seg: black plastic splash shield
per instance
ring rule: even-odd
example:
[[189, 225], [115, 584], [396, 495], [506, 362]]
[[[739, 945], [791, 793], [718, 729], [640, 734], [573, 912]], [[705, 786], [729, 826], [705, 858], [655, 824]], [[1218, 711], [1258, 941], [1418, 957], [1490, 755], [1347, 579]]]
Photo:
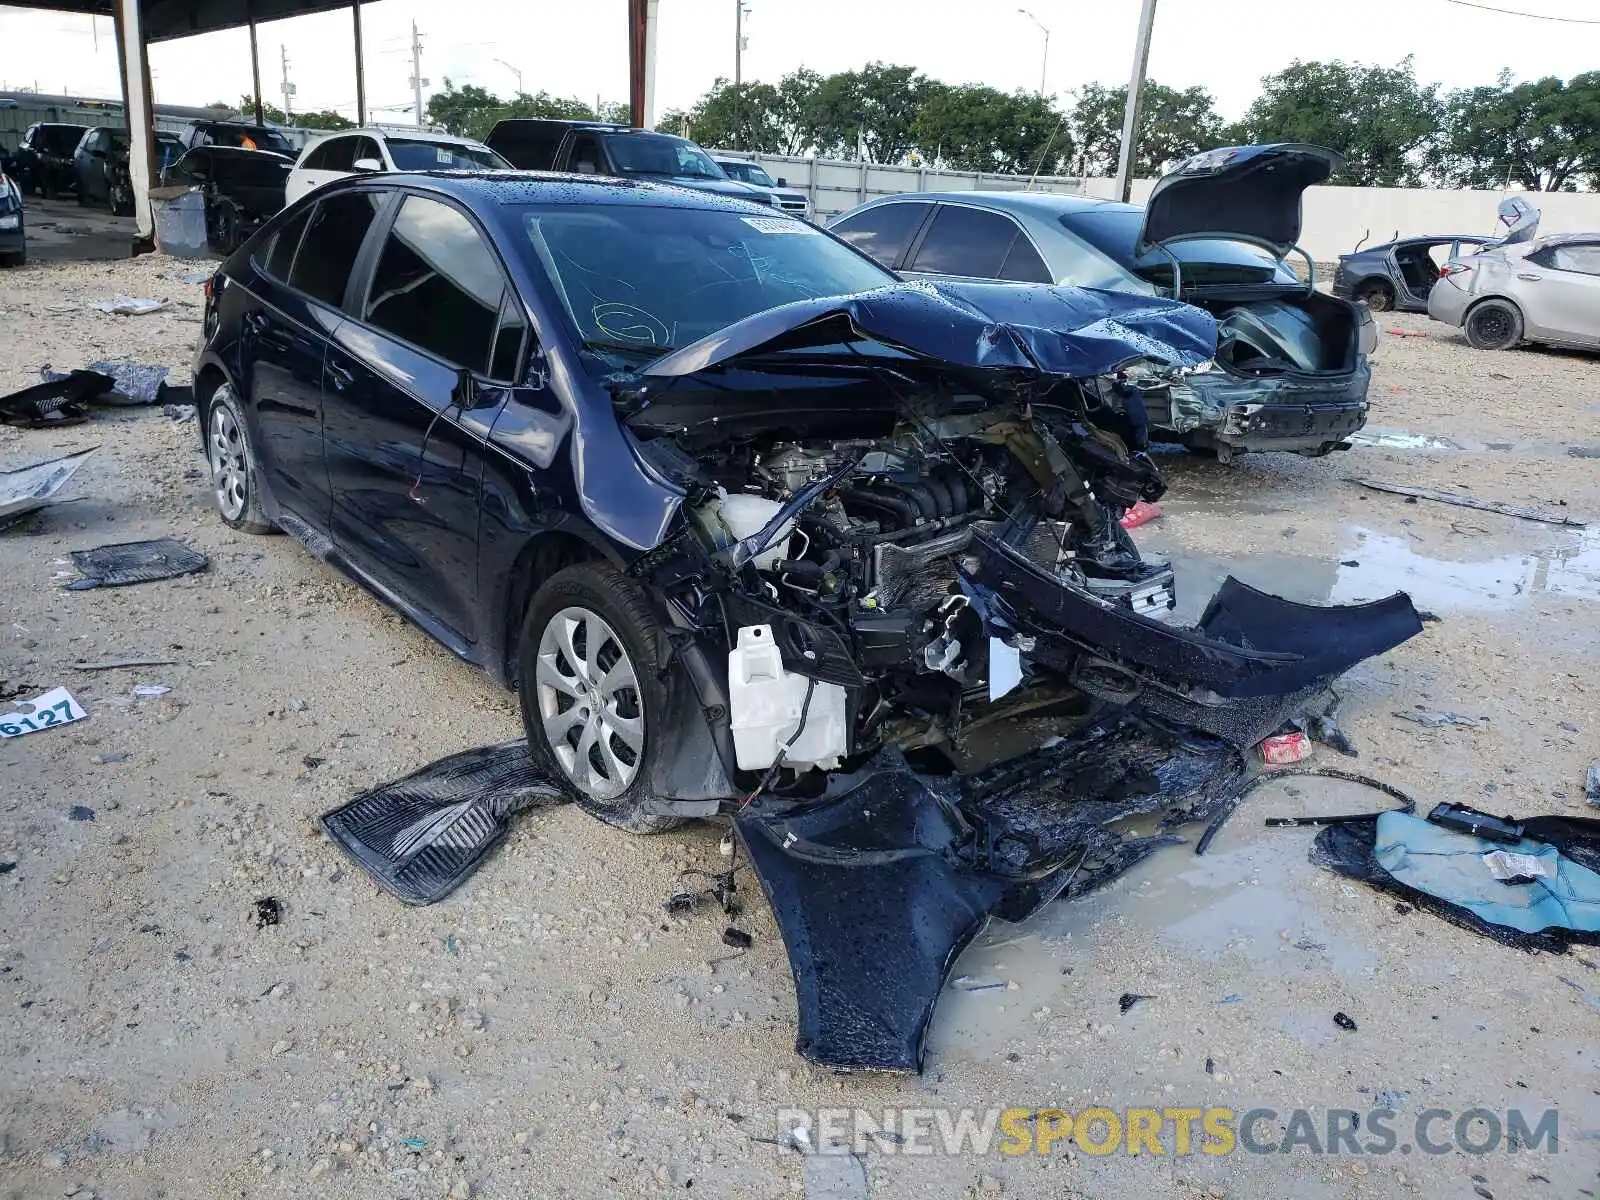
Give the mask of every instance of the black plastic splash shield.
[[534, 767], [524, 739], [469, 750], [434, 762], [413, 773], [364, 794], [322, 816], [323, 828], [379, 885], [409, 905], [427, 905], [440, 900], [461, 884], [504, 837], [515, 814], [539, 805], [564, 802], [565, 794]]
[[797, 993], [797, 1053], [829, 1068], [920, 1071], [926, 1031], [946, 975], [958, 954], [983, 927], [1008, 888], [1007, 882], [962, 866], [953, 853], [964, 833], [951, 803], [887, 751], [860, 773], [839, 778], [823, 800], [801, 806], [764, 797], [744, 808], [734, 823], [767, 895], [785, 941]]
[[163, 539], [107, 545], [70, 553], [70, 557], [86, 582], [92, 580], [98, 586], [121, 586], [166, 579], [200, 571], [208, 565], [207, 556], [175, 540]]
[[27, 427], [74, 424], [87, 419], [82, 407], [88, 401], [104, 394], [115, 385], [115, 380], [103, 373], [87, 370], [75, 370], [69, 373], [0, 397], [0, 422]]

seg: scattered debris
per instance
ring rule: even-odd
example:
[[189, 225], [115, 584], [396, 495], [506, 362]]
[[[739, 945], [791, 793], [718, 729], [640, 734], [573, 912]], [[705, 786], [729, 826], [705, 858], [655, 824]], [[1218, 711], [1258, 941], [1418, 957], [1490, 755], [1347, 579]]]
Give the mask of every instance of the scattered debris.
[[1123, 993], [1119, 998], [1118, 1003], [1120, 1013], [1125, 1014], [1140, 1001], [1154, 999], [1154, 996], [1145, 994]]
[[96, 813], [94, 809], [81, 805], [75, 805], [70, 808], [68, 815], [70, 820], [77, 822], [91, 822], [96, 820]]
[[145, 315], [159, 311], [167, 307], [170, 301], [164, 299], [154, 299], [123, 296], [119, 295], [107, 300], [93, 302], [92, 307], [100, 312], [112, 315], [130, 316]]
[[751, 934], [735, 927], [729, 926], [722, 932], [722, 941], [724, 945], [737, 949], [750, 949], [753, 944], [753, 938]]
[[1215, 1063], [1213, 1057], [1207, 1056], [1204, 1062], [1204, 1070], [1207, 1075], [1215, 1075]]
[[1427, 710], [1418, 705], [1414, 710], [1394, 712], [1396, 717], [1430, 728], [1439, 728], [1447, 726], [1478, 728], [1487, 722], [1487, 718], [1477, 718], [1446, 711]]
[[11, 470], [0, 471], [0, 527], [18, 517], [57, 502], [53, 498], [86, 460], [95, 453], [97, 448], [87, 450]]
[[43, 693], [30, 701], [13, 702], [10, 712], [0, 713], [0, 738], [10, 738], [77, 721], [88, 715], [65, 687], [58, 687]]
[[1301, 761], [1310, 756], [1312, 750], [1309, 738], [1302, 732], [1294, 732], [1276, 734], [1263, 740], [1257, 748], [1262, 761], [1268, 765], [1287, 765]]
[[835, 1148], [826, 1147], [805, 1156], [802, 1171], [803, 1196], [808, 1200], [868, 1200], [869, 1188], [865, 1167], [858, 1155]]
[[9, 874], [17, 868], [18, 864], [16, 860], [0, 861], [0, 875]]
[[68, 587], [72, 590], [84, 590], [88, 588], [122, 586], [171, 578], [200, 571], [208, 565], [207, 556], [173, 539], [161, 539], [108, 545], [72, 552], [70, 558], [83, 577]]
[[74, 669], [88, 672], [118, 669], [176, 665], [177, 660], [165, 659], [122, 659], [117, 660], [81, 661], [72, 664]]
[[1600, 459], [1600, 445], [1588, 445], [1584, 446], [1568, 446], [1567, 451], [1568, 456], [1577, 458], [1590, 459]]
[[197, 407], [192, 404], [180, 404], [168, 403], [163, 406], [163, 415], [176, 422], [187, 422], [195, 419], [197, 415]]
[[1243, 1002], [1243, 997], [1238, 994], [1227, 994], [1218, 1002], [1222, 1004], [1234, 1004]]
[[302, 765], [309, 770], [313, 770], [323, 765], [326, 761], [326, 757], [311, 755], [307, 755], [302, 758]]
[[1124, 515], [1118, 523], [1125, 530], [1133, 530], [1160, 518], [1164, 514], [1161, 505], [1139, 499]]
[[134, 696], [141, 699], [156, 698], [169, 694], [172, 690], [169, 686], [156, 684], [136, 684], [133, 689]]
[[128, 762], [131, 756], [127, 751], [115, 751], [95, 755], [91, 760], [95, 765], [113, 765]]
[[1333, 1021], [1338, 1027], [1347, 1031], [1356, 1031], [1358, 1027], [1356, 1022], [1341, 1010], [1333, 1015]]
[[1600, 998], [1570, 978], [1561, 976], [1560, 981], [1578, 992], [1585, 1003], [1600, 1010]]
[[1564, 720], [1558, 723], [1558, 727], [1567, 732], [1576, 733], [1580, 732], [1578, 726], [1571, 722]]
[[698, 876], [709, 881], [707, 886], [697, 891], [680, 891], [669, 898], [664, 905], [665, 911], [673, 916], [690, 912], [707, 903], [715, 902], [728, 917], [737, 917], [742, 911], [742, 903], [737, 897], [736, 873], [743, 867], [736, 867], [726, 871], [713, 873], [692, 869], [683, 872], [682, 877]]
[[1411, 331], [1398, 328], [1390, 328], [1385, 331], [1389, 335], [1404, 338], [1422, 338], [1427, 336], [1426, 331]]
[[1587, 527], [1585, 522], [1564, 516], [1550, 514], [1531, 509], [1482, 500], [1458, 493], [1367, 479], [1354, 479], [1354, 483], [1373, 490], [1406, 496], [1414, 500], [1424, 500], [1497, 513], [1504, 516], [1550, 524], [1580, 528]]
[[253, 908], [253, 919], [257, 929], [262, 929], [280, 924], [281, 910], [278, 900], [274, 897], [268, 896], [255, 901]]
[[1497, 849], [1482, 856], [1482, 860], [1493, 877], [1499, 882], [1513, 884], [1531, 883], [1538, 879], [1553, 878], [1554, 862], [1536, 855], [1518, 853]]
[[105, 374], [93, 371], [75, 370], [64, 376], [25, 388], [0, 398], [0, 422], [26, 428], [77, 424], [88, 418], [83, 406], [90, 400], [104, 393], [114, 386], [114, 380]]
[[185, 273], [181, 278], [184, 283], [190, 285], [202, 285], [214, 275], [214, 271], [206, 270], [198, 270]]
[[991, 978], [962, 975], [951, 980], [952, 986], [970, 992], [1005, 989], [1008, 985], [1005, 980]]
[[529, 756], [525, 739], [468, 750], [436, 761], [409, 775], [365, 793], [322, 816], [321, 823], [331, 838], [385, 889], [407, 904], [427, 905], [445, 897], [465, 880], [509, 831], [512, 816], [531, 808], [565, 801], [566, 793], [540, 773]]

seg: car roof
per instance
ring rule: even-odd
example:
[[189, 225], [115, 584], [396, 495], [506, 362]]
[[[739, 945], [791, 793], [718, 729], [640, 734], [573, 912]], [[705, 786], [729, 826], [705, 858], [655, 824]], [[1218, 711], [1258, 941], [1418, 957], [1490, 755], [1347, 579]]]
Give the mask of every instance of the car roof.
[[880, 198], [872, 203], [876, 205], [894, 201], [914, 200], [960, 204], [1031, 216], [1048, 220], [1063, 214], [1124, 209], [1138, 211], [1137, 206], [1087, 196], [1040, 192], [975, 191], [919, 192]]
[[388, 140], [420, 140], [434, 143], [480, 147], [484, 144], [474, 139], [443, 132], [436, 132], [423, 129], [399, 129], [376, 127], [357, 127], [353, 128], [328, 131], [315, 141], [320, 142], [336, 137], [357, 135]]
[[375, 182], [385, 185], [406, 185], [468, 201], [507, 206], [538, 204], [661, 207], [716, 211], [798, 220], [760, 203], [651, 181], [578, 174], [525, 171], [444, 171], [436, 172], [390, 172], [380, 176], [362, 175], [347, 176], [316, 189], [315, 196]]

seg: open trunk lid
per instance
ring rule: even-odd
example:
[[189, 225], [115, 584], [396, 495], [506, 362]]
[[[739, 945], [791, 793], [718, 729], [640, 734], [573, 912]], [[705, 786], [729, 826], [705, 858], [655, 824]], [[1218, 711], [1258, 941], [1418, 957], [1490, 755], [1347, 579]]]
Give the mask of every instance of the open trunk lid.
[[1307, 144], [1279, 144], [1220, 148], [1195, 155], [1157, 182], [1147, 201], [1136, 254], [1167, 243], [1211, 238], [1241, 241], [1261, 247], [1282, 259], [1297, 245], [1302, 230], [1302, 197], [1306, 188], [1325, 182], [1343, 162], [1333, 151]]

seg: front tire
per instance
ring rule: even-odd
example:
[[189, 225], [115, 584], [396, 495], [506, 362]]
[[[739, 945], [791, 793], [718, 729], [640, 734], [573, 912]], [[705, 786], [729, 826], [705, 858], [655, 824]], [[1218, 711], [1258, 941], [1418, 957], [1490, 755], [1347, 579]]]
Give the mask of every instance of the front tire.
[[658, 627], [646, 595], [638, 585], [605, 563], [580, 563], [557, 572], [540, 587], [528, 608], [519, 649], [519, 698], [531, 756], [568, 790], [580, 808], [606, 823], [635, 834], [653, 834], [676, 828], [683, 819], [645, 811], [656, 760], [673, 749], [664, 743], [671, 700], [657, 659]]
[[259, 467], [240, 406], [231, 384], [222, 382], [215, 390], [206, 408], [206, 452], [216, 505], [224, 524], [248, 533], [263, 534], [275, 532], [277, 528], [265, 516], [259, 501]]
[[1499, 300], [1488, 300], [1474, 307], [1467, 315], [1464, 325], [1465, 335], [1470, 345], [1480, 350], [1504, 350], [1515, 346], [1522, 340], [1523, 322], [1520, 311], [1511, 303]]

